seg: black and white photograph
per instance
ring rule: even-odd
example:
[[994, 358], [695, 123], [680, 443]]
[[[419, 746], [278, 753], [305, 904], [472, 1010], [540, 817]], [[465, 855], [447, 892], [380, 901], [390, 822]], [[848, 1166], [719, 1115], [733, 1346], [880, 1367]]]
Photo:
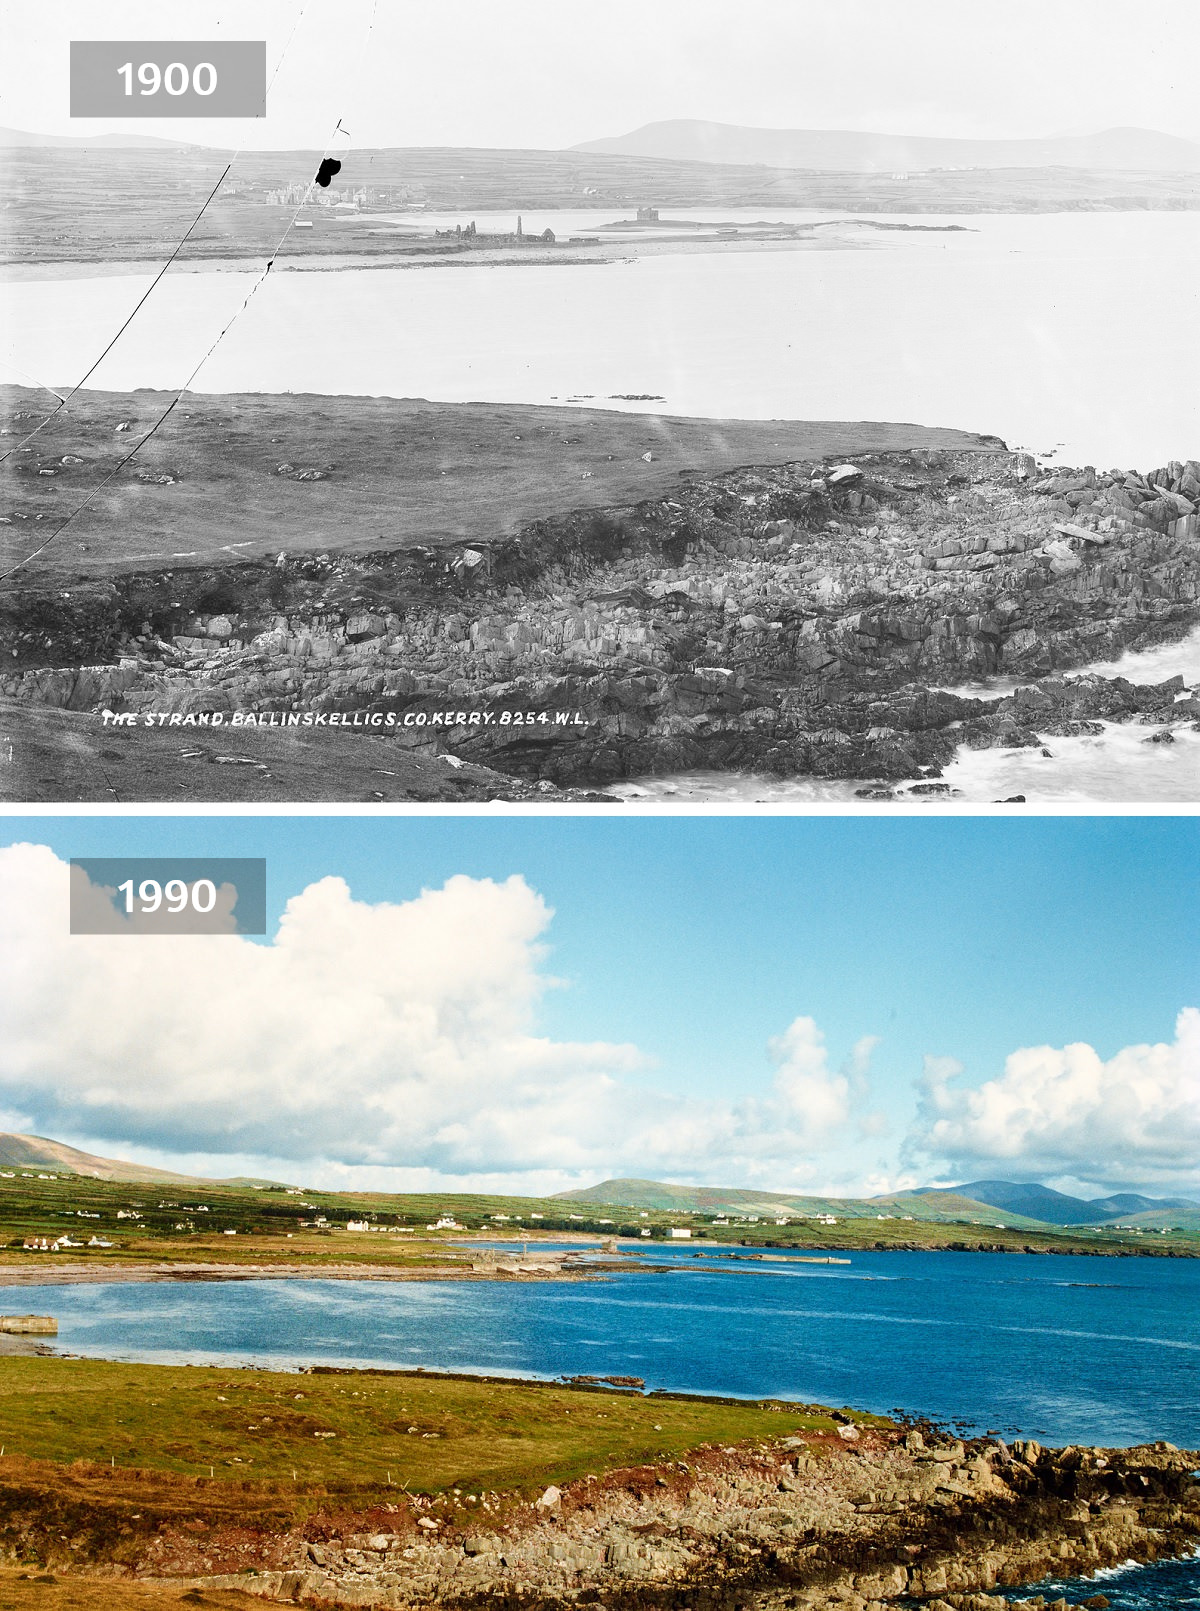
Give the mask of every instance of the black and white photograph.
[[593, 0], [196, 4], [51, 2], [2, 8], [0, 200], [0, 778], [14, 803], [775, 803], [1173, 803], [1200, 799], [1200, 421], [1197, 416], [1200, 129], [1194, 78], [1200, 16], [1191, 0], [979, 4], [945, 0]]

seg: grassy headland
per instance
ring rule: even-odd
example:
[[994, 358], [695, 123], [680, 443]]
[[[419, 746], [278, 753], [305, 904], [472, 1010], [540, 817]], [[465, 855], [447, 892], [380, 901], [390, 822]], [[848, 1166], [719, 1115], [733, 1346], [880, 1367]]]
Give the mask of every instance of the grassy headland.
[[[555, 1199], [456, 1194], [333, 1193], [199, 1183], [186, 1187], [97, 1180], [68, 1174], [42, 1179], [17, 1171], [0, 1181], [0, 1285], [72, 1279], [187, 1273], [187, 1266], [219, 1267], [258, 1275], [353, 1274], [356, 1269], [403, 1278], [494, 1279], [463, 1244], [483, 1236], [535, 1248], [556, 1240], [621, 1238], [623, 1253], [655, 1263], [654, 1252], [668, 1242], [670, 1228], [689, 1230], [696, 1257], [730, 1247], [807, 1250], [820, 1254], [893, 1249], [1184, 1256], [1200, 1255], [1200, 1235], [1183, 1229], [1166, 1234], [1084, 1227], [996, 1227], [943, 1215], [939, 1219], [856, 1217], [795, 1219], [784, 1225], [756, 1222], [713, 1223], [722, 1216], [671, 1209], [642, 1211]], [[27, 1252], [22, 1245], [27, 1238], [65, 1236], [75, 1245], [58, 1252]], [[461, 1229], [431, 1229], [445, 1215]], [[370, 1230], [347, 1230], [351, 1221]], [[89, 1246], [93, 1237], [111, 1246]]]
[[[938, 1605], [1008, 1611], [1020, 1601], [974, 1591], [1029, 1582], [1051, 1570], [1092, 1572], [1118, 1562], [1182, 1556], [1195, 1546], [1200, 1518], [1194, 1455], [1162, 1443], [1115, 1451], [957, 1438], [811, 1405], [631, 1395], [539, 1384], [348, 1372], [312, 1375], [36, 1360], [0, 1366], [0, 1423], [9, 1442], [0, 1461], [1, 1604], [16, 1608], [223, 1604], [237, 1590], [275, 1601], [404, 1608], [589, 1604], [617, 1610], [694, 1605], [877, 1611], [950, 1592]], [[108, 1598], [85, 1598], [102, 1581]]]
[[[741, 1402], [398, 1371], [298, 1374], [213, 1367], [131, 1365], [88, 1359], [11, 1358], [0, 1367], [0, 1414], [6, 1458], [122, 1469], [132, 1482], [155, 1472], [228, 1484], [259, 1484], [259, 1497], [292, 1506], [311, 1493], [374, 1493], [389, 1486], [427, 1495], [530, 1491], [625, 1464], [675, 1459], [703, 1442], [726, 1443], [812, 1430], [834, 1431], [834, 1422], [822, 1407], [757, 1401]], [[108, 1482], [101, 1469], [83, 1474]]]
[[29, 388], [0, 385], [0, 414], [11, 438], [0, 455], [0, 570], [25, 559], [75, 507], [94, 496], [86, 511], [18, 575], [21, 600], [9, 622], [15, 644], [23, 642], [21, 612], [38, 613], [38, 587], [82, 584], [148, 570], [180, 575], [219, 566], [208, 590], [210, 608], [245, 608], [248, 577], [238, 567], [286, 551], [291, 558], [346, 552], [386, 553], [418, 547], [495, 541], [536, 520], [669, 496], [684, 478], [713, 476], [747, 464], [779, 465], [802, 459], [915, 449], [958, 451], [1001, 446], [996, 440], [957, 430], [887, 423], [709, 420], [594, 408], [434, 402], [409, 399], [253, 394], [189, 395], [119, 478], [102, 485], [120, 460], [169, 405], [170, 393], [82, 392], [20, 451], [10, 453], [55, 407], [54, 397]]
[[[366, 261], [403, 254], [402, 241], [375, 232], [387, 216], [409, 208], [456, 212], [518, 212], [587, 208], [602, 223], [639, 208], [761, 208], [764, 220], [790, 209], [888, 213], [955, 213], [1186, 208], [1198, 205], [1196, 179], [1188, 173], [1097, 172], [1064, 168], [914, 172], [910, 175], [834, 173], [592, 153], [444, 148], [399, 148], [352, 152], [327, 199], [347, 198], [365, 187], [369, 198], [358, 213], [312, 204], [301, 215], [315, 226], [289, 238], [286, 257], [350, 254]], [[180, 151], [6, 149], [6, 186], [13, 203], [0, 218], [0, 263], [99, 263], [158, 260], [183, 234], [229, 160], [229, 152], [195, 148]], [[294, 208], [278, 199], [288, 187], [307, 185], [317, 168], [317, 152], [241, 152], [232, 173], [192, 236], [181, 260], [208, 262], [265, 254], [275, 247]]]

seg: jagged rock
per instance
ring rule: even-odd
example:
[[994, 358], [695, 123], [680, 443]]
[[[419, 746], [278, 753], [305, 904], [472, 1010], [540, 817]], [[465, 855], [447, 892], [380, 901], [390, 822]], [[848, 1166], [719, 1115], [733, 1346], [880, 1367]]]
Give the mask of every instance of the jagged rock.
[[[495, 543], [465, 571], [433, 549], [374, 556], [301, 556], [279, 571], [271, 560], [218, 571], [131, 578], [53, 604], [50, 629], [16, 632], [0, 695], [77, 710], [365, 710], [428, 725], [447, 703], [479, 711], [480, 723], [436, 735], [457, 757], [541, 782], [590, 785], [647, 771], [738, 768], [890, 782], [937, 775], [958, 747], [1026, 746], [1164, 710], [1174, 699], [1114, 678], [1063, 678], [1064, 669], [1180, 633], [1200, 616], [1200, 543], [1178, 506], [1190, 468], [1115, 479], [1086, 472], [1023, 480], [1013, 455], [885, 455], [871, 462], [870, 496], [882, 505], [871, 521], [848, 506], [866, 487], [836, 482], [834, 469], [801, 464], [691, 481], [671, 498], [620, 511], [562, 516]], [[999, 674], [1032, 683], [996, 700], [935, 691]], [[237, 582], [238, 613], [214, 614], [200, 602]], [[1185, 700], [1160, 725], [1195, 714]], [[953, 504], [931, 495], [954, 479]], [[533, 712], [533, 723], [513, 724], [512, 712]]]

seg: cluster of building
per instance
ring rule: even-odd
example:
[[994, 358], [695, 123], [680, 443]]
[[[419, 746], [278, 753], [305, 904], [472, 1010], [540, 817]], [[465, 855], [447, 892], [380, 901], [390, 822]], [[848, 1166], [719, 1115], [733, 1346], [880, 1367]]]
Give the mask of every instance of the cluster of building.
[[44, 1236], [25, 1237], [22, 1245], [24, 1251], [53, 1252], [89, 1248], [108, 1249], [114, 1246], [112, 1241], [102, 1236], [93, 1235], [86, 1242], [71, 1238], [68, 1233], [57, 1238], [50, 1239]]
[[488, 248], [508, 246], [553, 245], [557, 238], [549, 227], [539, 233], [525, 234], [523, 227], [523, 217], [518, 214], [515, 232], [480, 233], [474, 220], [466, 225], [457, 225], [452, 229], [434, 229], [436, 239], [452, 240], [465, 245]]
[[341, 207], [356, 210], [369, 204], [374, 200], [382, 202], [384, 197], [373, 198], [366, 188], [355, 189], [329, 190], [319, 195], [310, 195], [310, 183], [295, 183], [281, 188], [267, 191], [263, 199], [268, 206], [299, 206], [306, 201], [325, 207]]

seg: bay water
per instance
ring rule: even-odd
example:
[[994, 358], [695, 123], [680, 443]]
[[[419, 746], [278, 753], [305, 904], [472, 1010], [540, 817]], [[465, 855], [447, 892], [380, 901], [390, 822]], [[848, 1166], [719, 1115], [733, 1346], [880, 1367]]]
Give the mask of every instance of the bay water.
[[[1200, 368], [1200, 212], [879, 218], [919, 228], [870, 232], [831, 214], [836, 250], [765, 243], [594, 263], [303, 270], [281, 261], [225, 336], [194, 384], [202, 391], [301, 392], [528, 403], [583, 401], [599, 406], [724, 418], [898, 421], [984, 432], [1066, 464], [1145, 469], [1200, 452], [1195, 375]], [[60, 389], [76, 383], [149, 285], [151, 272], [92, 273], [71, 264], [5, 284], [0, 352], [6, 379], [28, 376]], [[172, 269], [88, 385], [113, 390], [179, 387], [242, 305], [256, 271]]]
[[580, 1373], [641, 1376], [650, 1389], [815, 1401], [873, 1411], [922, 1413], [970, 1432], [1119, 1445], [1164, 1438], [1181, 1446], [1200, 1447], [1200, 1260], [1173, 1258], [922, 1252], [854, 1252], [848, 1265], [808, 1265], [788, 1256], [762, 1263], [672, 1251], [647, 1257], [658, 1270], [608, 1273], [602, 1280], [534, 1283], [296, 1280], [49, 1285], [22, 1291], [22, 1305], [59, 1318], [59, 1346], [69, 1352], [134, 1360], [244, 1362], [282, 1368], [324, 1362], [551, 1378]]
[[[1142, 470], [1200, 454], [1200, 275], [1200, 212], [884, 217], [863, 221], [915, 227], [874, 231], [844, 215], [826, 214], [821, 250], [768, 243], [655, 255], [588, 264], [321, 269], [279, 265], [241, 311], [256, 272], [234, 267], [172, 270], [88, 383], [91, 388], [178, 388], [224, 329], [226, 333], [193, 384], [204, 392], [319, 393], [587, 406], [713, 417], [908, 421], [992, 433], [1053, 463]], [[1041, 750], [960, 751], [944, 778], [964, 801], [1192, 802], [1200, 798], [1200, 735], [1184, 729], [1173, 744], [1149, 744], [1145, 727], [1108, 723], [1099, 735], [1054, 741]], [[25, 270], [3, 288], [0, 377], [68, 388], [87, 369], [150, 283], [151, 273], [73, 266]], [[697, 774], [634, 780], [616, 791], [631, 801], [812, 803], [847, 801], [864, 782]], [[1176, 674], [1200, 682], [1200, 632], [1117, 670], [1145, 682]], [[616, 220], [594, 213], [529, 215], [525, 228], [567, 234]], [[762, 213], [686, 209], [700, 222], [749, 224]], [[393, 220], [397, 230], [469, 221], [446, 217]], [[818, 223], [819, 214], [780, 213], [781, 223]], [[480, 215], [480, 228], [512, 227], [513, 219]]]
[[[278, 1280], [143, 1284], [50, 1285], [22, 1290], [22, 1306], [58, 1316], [60, 1349], [82, 1355], [165, 1363], [220, 1363], [292, 1368], [321, 1363], [546, 1378], [577, 1374], [641, 1376], [649, 1388], [820, 1402], [880, 1412], [926, 1413], [960, 1433], [1119, 1445], [1165, 1439], [1183, 1447], [1200, 1447], [1200, 1259], [959, 1253], [854, 1253], [848, 1265], [805, 1265], [792, 1256], [757, 1264], [726, 1255], [696, 1259], [693, 1250], [656, 1250], [648, 1259], [659, 1271], [609, 1273], [601, 1281], [522, 1283]], [[1086, 1579], [1049, 1579], [1020, 1591], [1079, 1602], [1101, 1591], [1114, 1611], [1182, 1611], [1200, 1607], [1200, 1559], [1127, 1566]]]

